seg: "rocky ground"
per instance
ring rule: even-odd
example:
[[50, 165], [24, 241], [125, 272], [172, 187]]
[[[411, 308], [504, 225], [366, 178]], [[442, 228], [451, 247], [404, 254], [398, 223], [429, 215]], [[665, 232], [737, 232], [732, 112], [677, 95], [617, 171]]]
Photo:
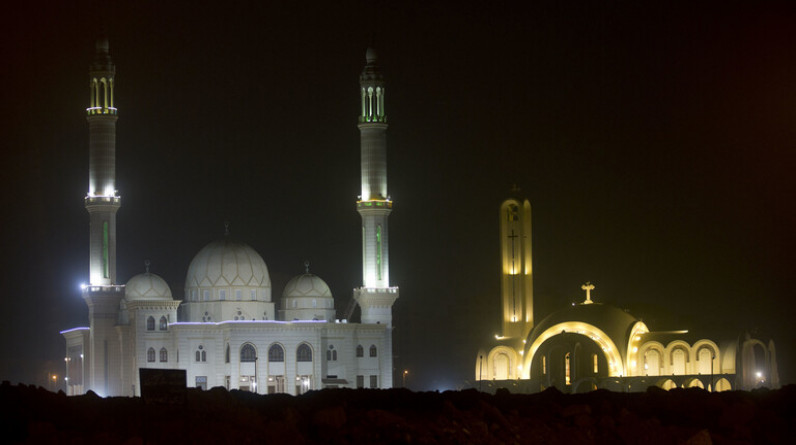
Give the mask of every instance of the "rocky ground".
[[572, 443], [641, 444], [694, 444], [795, 443], [796, 436], [796, 385], [773, 391], [707, 393], [700, 389], [651, 390], [644, 393], [616, 393], [601, 391], [580, 395], [565, 395], [553, 389], [534, 395], [516, 395], [505, 392], [491, 395], [472, 390], [414, 393], [403, 389], [381, 390], [322, 390], [296, 397], [285, 395], [264, 396], [215, 388], [208, 391], [188, 390], [182, 399], [166, 403], [136, 398], [101, 398], [93, 394], [71, 397], [26, 385], [14, 386], [5, 381], [0, 387], [0, 414], [5, 425], [3, 443], [60, 443], [79, 444], [112, 443], [138, 444], [149, 443], [296, 443], [358, 444], [362, 443], [419, 444], [568, 444]]

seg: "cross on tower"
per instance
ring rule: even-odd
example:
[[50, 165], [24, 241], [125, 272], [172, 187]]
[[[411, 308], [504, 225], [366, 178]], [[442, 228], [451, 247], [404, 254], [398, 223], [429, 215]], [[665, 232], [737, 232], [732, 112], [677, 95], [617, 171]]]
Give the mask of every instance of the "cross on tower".
[[595, 287], [594, 285], [589, 282], [581, 286], [581, 288], [586, 291], [586, 299], [583, 304], [589, 304], [593, 303], [591, 299], [590, 293]]

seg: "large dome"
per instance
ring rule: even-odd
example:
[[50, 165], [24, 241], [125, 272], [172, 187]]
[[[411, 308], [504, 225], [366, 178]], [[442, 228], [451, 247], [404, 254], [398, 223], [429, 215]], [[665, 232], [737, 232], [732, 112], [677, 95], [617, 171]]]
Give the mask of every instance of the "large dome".
[[171, 291], [164, 279], [157, 275], [152, 273], [146, 272], [133, 277], [126, 283], [125, 290], [125, 297], [128, 301], [155, 300], [162, 300], [169, 301], [173, 299]]
[[287, 283], [283, 292], [283, 298], [298, 298], [302, 297], [321, 298], [332, 298], [332, 294], [328, 286], [324, 280], [314, 274], [306, 273], [293, 278]]
[[260, 255], [251, 247], [243, 243], [234, 241], [226, 235], [223, 239], [212, 242], [197, 253], [190, 264], [187, 275], [185, 286], [186, 290], [196, 289], [240, 287], [253, 288], [271, 288], [270, 276], [266, 264]]

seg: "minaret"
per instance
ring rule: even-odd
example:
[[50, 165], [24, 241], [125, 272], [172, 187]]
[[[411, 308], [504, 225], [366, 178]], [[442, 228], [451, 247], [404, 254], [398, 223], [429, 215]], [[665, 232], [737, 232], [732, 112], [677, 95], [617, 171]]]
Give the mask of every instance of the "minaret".
[[358, 126], [361, 136], [361, 195], [357, 205], [362, 221], [363, 287], [355, 290], [355, 298], [361, 309], [363, 323], [383, 323], [391, 325], [391, 307], [398, 295], [398, 287], [389, 287], [389, 255], [388, 218], [392, 209], [392, 203], [387, 192], [386, 149], [386, 140], [387, 120], [385, 110], [385, 82], [379, 66], [375, 50], [368, 48], [366, 55], [367, 63], [360, 76], [361, 113]]
[[114, 83], [115, 67], [111, 60], [107, 38], [103, 37], [97, 40], [95, 57], [90, 69], [90, 105], [87, 109], [87, 119], [89, 126], [89, 185], [85, 205], [90, 215], [90, 285], [110, 285], [116, 283], [116, 214], [122, 202], [115, 189], [115, 153], [117, 110], [114, 105]]
[[[519, 198], [509, 198], [503, 202], [500, 208], [501, 265], [501, 292], [503, 337], [525, 339], [533, 327], [532, 247], [531, 238], [531, 206], [528, 200], [523, 200]], [[514, 192], [519, 191], [515, 187]]]
[[388, 218], [392, 210], [392, 203], [387, 192], [386, 149], [386, 140], [387, 120], [385, 110], [385, 82], [379, 66], [375, 50], [369, 48], [366, 53], [366, 64], [360, 76], [361, 111], [358, 126], [361, 137], [361, 195], [357, 203], [357, 210], [361, 215], [362, 223], [363, 286], [354, 290], [354, 299], [361, 308], [361, 323], [366, 324], [379, 324], [386, 325], [385, 343], [382, 348], [386, 353], [379, 355], [381, 373], [379, 385], [382, 389], [392, 387], [392, 306], [399, 295], [398, 287], [389, 287], [389, 275]]
[[89, 366], [86, 387], [103, 396], [121, 394], [119, 344], [119, 338], [116, 328], [119, 311], [119, 303], [124, 294], [124, 287], [116, 284], [116, 214], [122, 202], [115, 188], [115, 128], [117, 117], [117, 110], [114, 105], [114, 82], [115, 68], [110, 57], [108, 39], [102, 36], [96, 43], [96, 53], [90, 68], [90, 103], [86, 110], [89, 129], [89, 187], [84, 202], [90, 217], [89, 254], [89, 284], [83, 287], [83, 297], [89, 308], [90, 336], [86, 362]]

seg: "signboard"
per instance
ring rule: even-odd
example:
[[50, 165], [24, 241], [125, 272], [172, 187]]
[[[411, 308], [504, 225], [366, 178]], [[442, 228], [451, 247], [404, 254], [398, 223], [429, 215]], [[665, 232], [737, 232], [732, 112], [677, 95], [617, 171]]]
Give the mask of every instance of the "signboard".
[[179, 404], [185, 404], [186, 388], [186, 370], [140, 368], [139, 372], [141, 395], [146, 403]]

